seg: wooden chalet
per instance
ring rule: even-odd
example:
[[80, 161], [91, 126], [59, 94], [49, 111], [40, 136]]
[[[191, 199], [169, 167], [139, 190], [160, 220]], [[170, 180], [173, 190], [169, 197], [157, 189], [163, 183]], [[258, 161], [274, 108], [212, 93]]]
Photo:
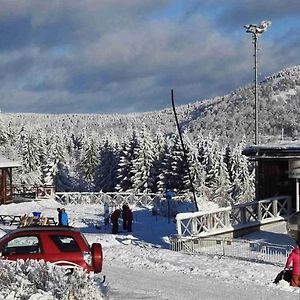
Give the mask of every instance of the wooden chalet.
[[17, 162], [12, 161], [2, 156], [0, 156], [0, 173], [1, 177], [0, 184], [0, 204], [5, 204], [9, 203], [13, 201], [13, 190], [12, 173], [12, 169], [18, 167], [22, 167], [20, 166], [22, 165]]
[[289, 143], [267, 144], [249, 146], [243, 150], [243, 154], [247, 156], [252, 160], [257, 162], [256, 181], [256, 199], [263, 199], [283, 195], [289, 195], [292, 199], [293, 210], [298, 211], [300, 210], [299, 189], [300, 167], [300, 142], [291, 142]]

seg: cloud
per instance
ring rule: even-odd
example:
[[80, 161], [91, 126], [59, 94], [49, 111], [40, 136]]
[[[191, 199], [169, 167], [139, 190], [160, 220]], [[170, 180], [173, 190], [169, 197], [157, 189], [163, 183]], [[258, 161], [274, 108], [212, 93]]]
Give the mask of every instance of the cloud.
[[[224, 94], [252, 80], [252, 49], [251, 40], [239, 26], [233, 30], [229, 29], [242, 22], [248, 23], [247, 17], [260, 18], [269, 9], [279, 22], [288, 16], [289, 8], [282, 7], [281, 1], [274, 1], [274, 5], [267, 7], [267, 1], [228, 1], [222, 5], [217, 1], [128, 0], [104, 0], [22, 1], [8, 0], [3, 2], [0, 8], [0, 107], [2, 111], [17, 112], [62, 113], [100, 113], [145, 111], [161, 109], [169, 105], [169, 96], [171, 88], [175, 90], [179, 104]], [[297, 63], [298, 27], [291, 27], [284, 46], [276, 42], [285, 29], [272, 38], [261, 40], [261, 65], [266, 72], [279, 70], [288, 64]], [[295, 10], [298, 5], [296, 1], [289, 1]], [[289, 53], [283, 59], [281, 50]], [[246, 8], [252, 4], [250, 12]]]

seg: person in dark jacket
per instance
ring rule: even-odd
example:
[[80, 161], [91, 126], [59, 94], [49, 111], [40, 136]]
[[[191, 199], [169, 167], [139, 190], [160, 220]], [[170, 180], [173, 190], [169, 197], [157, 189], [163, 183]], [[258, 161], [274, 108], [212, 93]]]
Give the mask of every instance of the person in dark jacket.
[[123, 203], [122, 210], [122, 214], [123, 226], [123, 230], [126, 230], [127, 228], [126, 212], [126, 210], [128, 207], [129, 206], [125, 203], [124, 205]]
[[112, 228], [112, 234], [117, 234], [119, 229], [118, 227], [118, 223], [120, 215], [121, 215], [121, 211], [120, 209], [116, 209], [111, 215], [110, 220], [111, 218]]
[[300, 287], [300, 240], [299, 242], [298, 240], [297, 245], [292, 251], [288, 257], [285, 267], [286, 270], [290, 268], [292, 266], [293, 268], [292, 273], [291, 286], [298, 287]]
[[57, 208], [58, 216], [58, 226], [62, 226], [61, 216], [62, 212], [61, 208]]
[[123, 206], [123, 212], [125, 220], [125, 230], [126, 228], [128, 232], [132, 232], [132, 225], [133, 215], [131, 210], [128, 205], [124, 205], [126, 206]]

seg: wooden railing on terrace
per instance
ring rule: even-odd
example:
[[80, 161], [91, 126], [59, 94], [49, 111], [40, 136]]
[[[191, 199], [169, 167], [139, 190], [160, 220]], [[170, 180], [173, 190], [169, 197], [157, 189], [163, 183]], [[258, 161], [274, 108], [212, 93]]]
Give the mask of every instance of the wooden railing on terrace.
[[177, 232], [180, 237], [191, 237], [200, 236], [205, 237], [219, 234], [233, 231], [234, 230], [282, 220], [288, 217], [292, 213], [291, 202], [291, 198], [288, 196], [281, 196], [237, 205], [231, 207], [221, 208], [209, 211], [202, 211], [191, 213], [183, 213], [177, 214], [176, 219]]

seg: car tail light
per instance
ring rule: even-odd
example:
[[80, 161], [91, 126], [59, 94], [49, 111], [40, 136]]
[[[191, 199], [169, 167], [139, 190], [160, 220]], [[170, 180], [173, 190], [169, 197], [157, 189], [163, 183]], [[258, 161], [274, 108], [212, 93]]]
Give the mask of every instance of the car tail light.
[[90, 252], [83, 252], [83, 258], [85, 262], [89, 265], [92, 265], [92, 256]]

